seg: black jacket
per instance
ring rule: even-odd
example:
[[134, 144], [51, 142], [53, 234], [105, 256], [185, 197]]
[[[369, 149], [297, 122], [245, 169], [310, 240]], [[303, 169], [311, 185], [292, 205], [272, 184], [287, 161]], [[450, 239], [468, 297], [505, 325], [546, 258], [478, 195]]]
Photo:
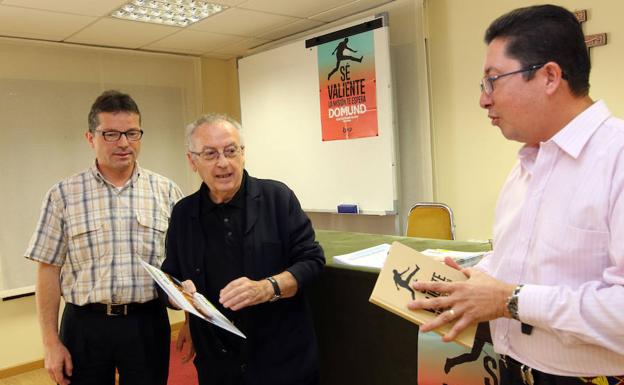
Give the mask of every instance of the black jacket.
[[[318, 376], [318, 351], [311, 312], [304, 294], [307, 286], [321, 274], [325, 260], [323, 250], [315, 240], [315, 234], [307, 215], [303, 212], [295, 195], [285, 184], [275, 181], [257, 179], [246, 175], [246, 223], [243, 236], [244, 248], [243, 270], [240, 274], [254, 280], [259, 280], [286, 270], [292, 273], [298, 283], [298, 292], [294, 297], [257, 305], [239, 311], [245, 320], [242, 330], [247, 336], [244, 354], [233, 355], [228, 344], [229, 335], [223, 336], [226, 332], [199, 318], [191, 316], [191, 333], [197, 356], [195, 362], [200, 373], [204, 368], [216, 385], [228, 383], [234, 372], [242, 372], [245, 384], [295, 385], [313, 383]], [[213, 296], [219, 293], [206, 293], [206, 279], [203, 272], [206, 242], [200, 222], [200, 196], [198, 191], [177, 203], [172, 212], [167, 237], [166, 249], [167, 257], [162, 266], [162, 270], [182, 280], [191, 279], [200, 293]], [[219, 303], [214, 303], [220, 311], [225, 312]]]

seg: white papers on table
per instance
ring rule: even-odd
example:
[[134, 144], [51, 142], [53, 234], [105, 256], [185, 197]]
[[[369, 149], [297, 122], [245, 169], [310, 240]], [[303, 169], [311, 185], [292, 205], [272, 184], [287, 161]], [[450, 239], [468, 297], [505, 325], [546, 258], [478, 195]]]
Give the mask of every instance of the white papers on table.
[[235, 334], [243, 338], [247, 337], [211, 303], [201, 294], [196, 291], [192, 296], [182, 291], [178, 281], [174, 277], [170, 276], [159, 269], [140, 259], [142, 265], [154, 280], [181, 309]]
[[427, 249], [420, 252], [423, 254], [433, 258], [439, 261], [444, 261], [445, 257], [450, 257], [458, 264], [463, 267], [467, 267], [475, 265], [486, 253], [485, 251], [477, 252], [466, 252], [450, 250], [442, 249]]
[[376, 246], [364, 249], [351, 253], [342, 255], [334, 256], [333, 261], [337, 263], [348, 265], [381, 269], [384, 264], [391, 245], [385, 243]]

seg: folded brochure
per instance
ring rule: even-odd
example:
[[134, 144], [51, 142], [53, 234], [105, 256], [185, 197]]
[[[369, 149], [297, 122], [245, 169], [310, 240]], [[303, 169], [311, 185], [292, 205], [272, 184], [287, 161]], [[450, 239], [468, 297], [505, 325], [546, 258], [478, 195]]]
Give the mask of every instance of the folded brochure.
[[247, 337], [209, 301], [202, 294], [195, 292], [192, 296], [183, 291], [177, 280], [166, 273], [140, 259], [142, 265], [154, 280], [181, 309], [190, 313], [211, 323], [243, 338]]
[[[442, 311], [447, 309], [425, 310], [409, 310], [406, 303], [417, 298], [427, 298], [438, 297], [440, 293], [429, 291], [423, 292], [412, 289], [410, 285], [413, 281], [437, 281], [450, 282], [467, 280], [466, 276], [461, 272], [416, 251], [398, 242], [393, 242], [384, 265], [379, 275], [369, 301], [414, 323], [421, 325], [434, 319]], [[477, 324], [472, 324], [461, 332], [454, 341], [469, 348], [473, 347]], [[451, 322], [433, 330], [440, 334], [447, 334], [455, 323]]]

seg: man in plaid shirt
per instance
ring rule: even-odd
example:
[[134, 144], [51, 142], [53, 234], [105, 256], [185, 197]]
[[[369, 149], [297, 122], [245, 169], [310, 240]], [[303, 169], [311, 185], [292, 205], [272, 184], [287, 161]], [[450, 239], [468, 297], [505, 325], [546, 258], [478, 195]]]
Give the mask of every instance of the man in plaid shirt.
[[[39, 221], [24, 257], [38, 262], [36, 300], [45, 353], [45, 366], [52, 380], [59, 384], [114, 384], [116, 369], [123, 384], [166, 385], [168, 372], [170, 329], [166, 309], [158, 300], [152, 280], [140, 264], [140, 259], [159, 267], [164, 259], [164, 239], [171, 209], [183, 195], [178, 186], [169, 179], [140, 167], [137, 162], [143, 133], [139, 109], [131, 96], [115, 91], [106, 91], [96, 99], [89, 114], [89, 130], [84, 134], [95, 155], [95, 164], [82, 172], [60, 181], [49, 190], [44, 200]], [[58, 315], [61, 297], [66, 301], [59, 332]]]

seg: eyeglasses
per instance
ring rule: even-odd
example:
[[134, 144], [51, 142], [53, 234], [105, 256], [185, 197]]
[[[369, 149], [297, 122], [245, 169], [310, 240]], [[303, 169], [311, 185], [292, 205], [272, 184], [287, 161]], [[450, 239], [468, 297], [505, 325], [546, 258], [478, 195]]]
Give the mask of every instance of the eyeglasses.
[[514, 71], [498, 75], [491, 76], [487, 76], [482, 79], [480, 83], [481, 92], [487, 95], [491, 95], [494, 90], [494, 81], [504, 77], [520, 73], [532, 71], [539, 69], [545, 65], [545, 63], [539, 64], [529, 66], [529, 67]]
[[209, 162], [216, 161], [222, 154], [225, 158], [230, 159], [235, 157], [244, 150], [244, 146], [240, 146], [232, 145], [224, 148], [222, 152], [215, 149], [207, 149], [201, 152], [188, 151], [190, 153], [200, 157], [204, 160]]
[[121, 139], [121, 135], [125, 135], [128, 141], [137, 141], [141, 139], [143, 134], [143, 130], [137, 130], [133, 129], [123, 132], [114, 130], [106, 131], [94, 130], [99, 133], [103, 136], [105, 141], [110, 142], [115, 142]]

